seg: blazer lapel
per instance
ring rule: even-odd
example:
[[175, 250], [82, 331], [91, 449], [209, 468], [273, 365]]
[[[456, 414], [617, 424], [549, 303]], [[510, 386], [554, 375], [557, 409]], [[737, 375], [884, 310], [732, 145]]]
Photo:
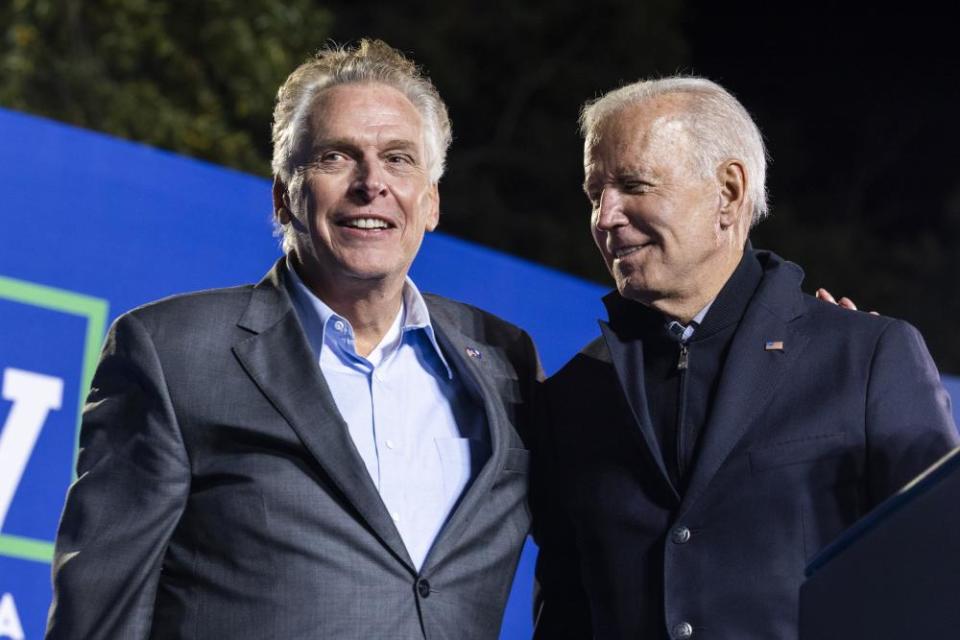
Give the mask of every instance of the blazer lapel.
[[279, 264], [254, 288], [250, 305], [238, 324], [254, 334], [235, 345], [233, 349], [242, 366], [297, 434], [309, 452], [315, 457], [334, 484], [382, 543], [415, 574], [414, 568], [401, 538], [388, 513], [349, 435], [347, 426], [336, 407], [335, 402], [315, 360], [282, 281], [282, 268]]
[[789, 263], [777, 262], [774, 272], [766, 275], [738, 327], [722, 370], [716, 397], [707, 423], [680, 510], [681, 515], [695, 502], [735, 447], [774, 398], [787, 373], [804, 349], [810, 337], [802, 333], [793, 321], [802, 314], [802, 296], [797, 278], [799, 268]]
[[622, 340], [607, 322], [599, 321], [600, 327], [624, 397], [629, 407], [639, 435], [640, 445], [645, 448], [658, 470], [659, 475], [668, 491], [679, 501], [680, 497], [676, 488], [670, 480], [647, 408], [647, 403], [645, 391], [642, 342], [639, 338], [629, 341]]
[[[503, 430], [511, 428], [503, 407], [502, 400], [491, 378], [489, 367], [493, 366], [493, 348], [486, 344], [470, 339], [451, 323], [431, 313], [431, 323], [445, 357], [467, 387], [476, 390], [484, 410], [490, 438], [491, 454], [462, 497], [435, 541], [424, 564], [424, 571], [449, 554], [464, 530], [481, 508], [485, 497], [492, 488], [503, 466], [506, 456], [505, 452], [509, 439]], [[469, 350], [479, 351], [481, 358], [465, 357]]]

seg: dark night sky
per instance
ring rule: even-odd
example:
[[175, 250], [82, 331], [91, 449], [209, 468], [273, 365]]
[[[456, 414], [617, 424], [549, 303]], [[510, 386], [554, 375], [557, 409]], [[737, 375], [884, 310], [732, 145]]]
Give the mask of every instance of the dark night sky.
[[693, 72], [711, 77], [731, 89], [750, 109], [764, 129], [773, 158], [770, 180], [774, 205], [780, 190], [814, 189], [841, 192], [854, 180], [871, 180], [866, 170], [889, 177], [878, 197], [895, 198], [910, 207], [899, 212], [916, 222], [944, 203], [939, 200], [960, 178], [954, 155], [960, 141], [960, 128], [955, 121], [960, 108], [960, 54], [954, 22], [944, 14], [889, 12], [878, 9], [819, 11], [804, 6], [782, 7], [759, 5], [731, 13], [717, 3], [695, 3], [688, 33], [692, 47]]
[[960, 238], [960, 166], [955, 157], [960, 145], [960, 50], [956, 23], [947, 10], [923, 11], [916, 2], [891, 12], [875, 6], [856, 10], [841, 5], [829, 11], [799, 4], [784, 8], [775, 3], [738, 5], [734, 11], [720, 3], [694, 2], [686, 31], [692, 50], [692, 73], [712, 78], [734, 92], [754, 115], [764, 133], [772, 159], [768, 179], [773, 215], [754, 232], [755, 244], [780, 251], [806, 268], [808, 292], [820, 284], [850, 295], [865, 306], [907, 319], [922, 329], [936, 357], [948, 371], [957, 371], [958, 351], [952, 329], [960, 307], [960, 266], [955, 245]]

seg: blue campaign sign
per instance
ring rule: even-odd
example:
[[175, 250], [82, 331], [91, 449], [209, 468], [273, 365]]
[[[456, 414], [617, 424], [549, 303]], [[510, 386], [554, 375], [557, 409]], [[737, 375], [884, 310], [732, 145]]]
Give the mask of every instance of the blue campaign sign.
[[[50, 564], [55, 527], [72, 474], [80, 406], [89, 384], [107, 321], [136, 306], [173, 293], [257, 281], [280, 255], [276, 239], [272, 238], [270, 181], [190, 159], [18, 113], [0, 110], [0, 335], [0, 428], [0, 639], [22, 640], [42, 637], [50, 596]], [[428, 235], [411, 272], [420, 288], [478, 305], [526, 328], [537, 342], [547, 373], [553, 372], [598, 332], [596, 319], [606, 315], [599, 300], [605, 288], [438, 233]], [[501, 638], [529, 638], [534, 547], [528, 544], [515, 580]], [[960, 382], [946, 380], [953, 397], [960, 397]]]
[[0, 638], [12, 640], [26, 640], [43, 637], [50, 596], [50, 563], [16, 559], [0, 554]]
[[64, 490], [72, 478], [80, 406], [93, 371], [107, 313], [106, 302], [86, 296], [0, 277], [0, 332], [9, 338], [0, 343], [0, 528], [0, 637], [21, 638], [42, 636], [44, 619], [40, 614], [47, 608], [50, 599], [49, 568], [59, 512], [51, 506], [63, 501]]

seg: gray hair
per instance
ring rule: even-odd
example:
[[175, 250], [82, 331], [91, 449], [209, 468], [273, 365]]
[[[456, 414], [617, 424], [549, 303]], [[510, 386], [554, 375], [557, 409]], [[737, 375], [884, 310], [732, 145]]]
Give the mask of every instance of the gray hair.
[[581, 134], [587, 139], [591, 138], [598, 126], [606, 119], [626, 107], [644, 102], [659, 96], [680, 94], [690, 98], [679, 117], [689, 128], [696, 147], [696, 161], [704, 177], [714, 177], [718, 165], [725, 160], [736, 159], [744, 164], [747, 176], [747, 197], [752, 206], [751, 226], [755, 225], [768, 215], [766, 180], [767, 152], [759, 129], [747, 111], [736, 98], [721, 86], [704, 78], [681, 76], [660, 79], [644, 80], [621, 87], [585, 104], [580, 115]]
[[[451, 124], [446, 106], [430, 79], [424, 75], [414, 62], [381, 40], [362, 39], [356, 47], [328, 46], [318, 51], [313, 57], [293, 71], [279, 89], [273, 114], [272, 137], [273, 145], [272, 168], [273, 174], [289, 185], [294, 174], [296, 157], [314, 100], [321, 91], [341, 84], [378, 83], [392, 87], [405, 95], [419, 112], [423, 120], [426, 168], [432, 184], [438, 183], [444, 171], [446, 154], [452, 138]], [[275, 219], [275, 234], [283, 237], [283, 249], [288, 252], [291, 247], [293, 229], [285, 230]]]

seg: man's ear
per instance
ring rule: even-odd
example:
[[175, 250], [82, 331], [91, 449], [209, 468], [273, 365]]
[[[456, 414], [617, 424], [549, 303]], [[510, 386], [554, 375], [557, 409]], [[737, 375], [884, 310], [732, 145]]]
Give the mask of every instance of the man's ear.
[[438, 185], [435, 183], [431, 185], [429, 193], [427, 194], [429, 210], [425, 229], [431, 232], [438, 226], [440, 214], [439, 203], [439, 194]]
[[275, 176], [272, 189], [273, 207], [274, 214], [277, 220], [282, 224], [288, 224], [291, 220], [291, 215], [289, 197], [287, 187], [279, 176]]
[[718, 167], [718, 180], [720, 187], [720, 201], [719, 222], [722, 229], [730, 228], [740, 222], [747, 209], [746, 202], [747, 175], [743, 164], [737, 160], [728, 160]]

